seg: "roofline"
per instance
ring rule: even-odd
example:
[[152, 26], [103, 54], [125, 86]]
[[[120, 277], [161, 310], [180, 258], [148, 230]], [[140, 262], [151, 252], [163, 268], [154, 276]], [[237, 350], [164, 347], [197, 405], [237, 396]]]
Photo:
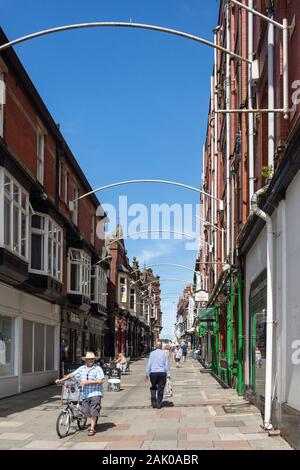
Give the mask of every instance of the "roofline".
[[[2, 52], [2, 55], [4, 62], [8, 62], [14, 73], [22, 85], [25, 91], [32, 101], [41, 115], [40, 118], [42, 118], [50, 129], [54, 137], [61, 146], [68, 158], [68, 162], [71, 164], [77, 176], [85, 188], [87, 192], [94, 190], [90, 185], [90, 184], [63, 136], [48, 109], [37, 90], [21, 62], [13, 48], [10, 48]], [[3, 44], [9, 41], [9, 40], [0, 26], [0, 44]], [[89, 197], [97, 208], [101, 203], [94, 193]]]

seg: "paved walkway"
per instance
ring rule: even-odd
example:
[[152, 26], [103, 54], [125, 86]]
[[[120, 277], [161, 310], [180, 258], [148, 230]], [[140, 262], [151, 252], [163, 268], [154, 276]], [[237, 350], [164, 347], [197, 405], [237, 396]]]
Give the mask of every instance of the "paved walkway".
[[[60, 387], [51, 386], [6, 399], [0, 400], [0, 449], [162, 449], [172, 450], [185, 449], [291, 449], [282, 437], [270, 437], [259, 428], [262, 422], [259, 411], [253, 406], [248, 404], [231, 389], [223, 389], [209, 373], [201, 373], [199, 362], [189, 358], [178, 370], [172, 365], [173, 390], [174, 394], [173, 398], [166, 398], [163, 408], [159, 410], [150, 408], [149, 384], [144, 382], [145, 358], [132, 364], [130, 374], [122, 377], [122, 390], [118, 392], [105, 392], [102, 411], [97, 428], [97, 434], [92, 437], [87, 437], [87, 430], [79, 431], [72, 429], [72, 434], [62, 440], [57, 437], [55, 429], [56, 419], [60, 410]], [[235, 413], [226, 413], [227, 405]]]

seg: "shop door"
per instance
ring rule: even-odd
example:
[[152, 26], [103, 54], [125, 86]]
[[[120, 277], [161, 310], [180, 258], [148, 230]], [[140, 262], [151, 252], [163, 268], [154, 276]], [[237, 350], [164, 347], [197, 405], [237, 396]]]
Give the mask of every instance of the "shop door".
[[250, 297], [250, 334], [249, 343], [250, 349], [249, 353], [250, 365], [250, 388], [260, 400], [264, 401], [265, 387], [266, 353], [266, 333], [267, 291], [266, 284], [267, 280], [266, 275], [266, 271], [264, 271], [251, 286]]

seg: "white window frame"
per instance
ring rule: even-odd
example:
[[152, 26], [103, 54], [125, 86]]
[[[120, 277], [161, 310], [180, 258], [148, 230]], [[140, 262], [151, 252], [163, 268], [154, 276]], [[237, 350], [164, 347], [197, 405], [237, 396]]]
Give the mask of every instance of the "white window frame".
[[[29, 258], [29, 194], [15, 179], [12, 175], [3, 168], [0, 168], [0, 246], [7, 249], [19, 257], [28, 262]], [[10, 228], [9, 243], [5, 244], [4, 211], [5, 198], [9, 201], [10, 209]], [[18, 209], [18, 243], [14, 245], [14, 209]], [[10, 180], [9, 183], [9, 195], [6, 191], [4, 186], [5, 182], [5, 177]], [[24, 237], [22, 237], [22, 218], [25, 218], [25, 230]], [[18, 195], [17, 199], [14, 199], [14, 187], [18, 188]], [[25, 247], [24, 254], [22, 254], [22, 248]]]
[[[107, 306], [107, 278], [105, 270], [98, 265], [94, 265], [91, 269], [91, 303], [99, 304], [105, 307]], [[92, 279], [94, 279], [94, 284], [92, 283]], [[93, 284], [94, 290], [92, 287]]]
[[72, 217], [72, 221], [77, 227], [78, 223], [78, 214], [79, 200], [78, 202], [79, 195], [79, 191], [78, 187], [74, 187], [73, 192], [73, 206]]
[[[136, 313], [136, 290], [134, 288], [130, 288], [129, 303], [129, 309], [135, 313]], [[133, 308], [131, 305], [133, 299]]]
[[0, 70], [0, 137], [4, 138], [3, 137], [4, 131], [4, 107], [6, 100], [6, 86], [4, 78], [4, 72]]
[[[91, 257], [83, 250], [73, 248], [69, 248], [68, 257], [68, 293], [87, 296], [86, 297], [90, 298], [91, 294]], [[77, 266], [79, 271], [79, 291], [71, 290], [71, 265]], [[76, 252], [79, 258], [73, 257]]]
[[[128, 279], [126, 275], [124, 274], [119, 274], [118, 279], [118, 303], [123, 304], [127, 304], [128, 302]], [[123, 293], [121, 293], [121, 285], [125, 288], [125, 292]], [[121, 283], [121, 279], [124, 279], [125, 283]], [[126, 298], [125, 299], [125, 300], [122, 299]]]
[[45, 135], [43, 131], [39, 128], [37, 130], [37, 179], [43, 186], [44, 182], [44, 164], [45, 144]]
[[[39, 235], [44, 238], [43, 263], [44, 269], [40, 270], [34, 269], [31, 266], [32, 236], [30, 242], [30, 264], [29, 271], [33, 273], [48, 275], [62, 283], [63, 281], [63, 229], [50, 217], [48, 215], [36, 212], [34, 215], [38, 216], [44, 219], [44, 228], [42, 229], [32, 227], [32, 215], [31, 218], [31, 235], [34, 234]], [[50, 254], [51, 252], [51, 264], [49, 267], [49, 244], [51, 244]], [[56, 257], [52, 257], [55, 250]], [[50, 234], [49, 227], [51, 227], [51, 232]], [[55, 266], [53, 261], [55, 258]]]

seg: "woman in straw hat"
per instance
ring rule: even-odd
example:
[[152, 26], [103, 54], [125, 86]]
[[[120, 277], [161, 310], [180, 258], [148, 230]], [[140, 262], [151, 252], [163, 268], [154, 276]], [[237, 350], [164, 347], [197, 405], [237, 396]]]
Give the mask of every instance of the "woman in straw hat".
[[86, 416], [91, 418], [91, 426], [88, 432], [88, 436], [93, 436], [96, 432], [96, 428], [97, 420], [100, 414], [101, 404], [101, 400], [103, 396], [103, 389], [102, 385], [104, 381], [104, 374], [102, 368], [94, 362], [99, 359], [93, 352], [87, 352], [85, 357], [81, 358], [85, 361], [85, 364], [77, 369], [73, 372], [65, 376], [61, 379], [57, 379], [54, 383], [60, 384], [69, 379], [75, 378], [79, 382], [82, 389], [82, 411]]

